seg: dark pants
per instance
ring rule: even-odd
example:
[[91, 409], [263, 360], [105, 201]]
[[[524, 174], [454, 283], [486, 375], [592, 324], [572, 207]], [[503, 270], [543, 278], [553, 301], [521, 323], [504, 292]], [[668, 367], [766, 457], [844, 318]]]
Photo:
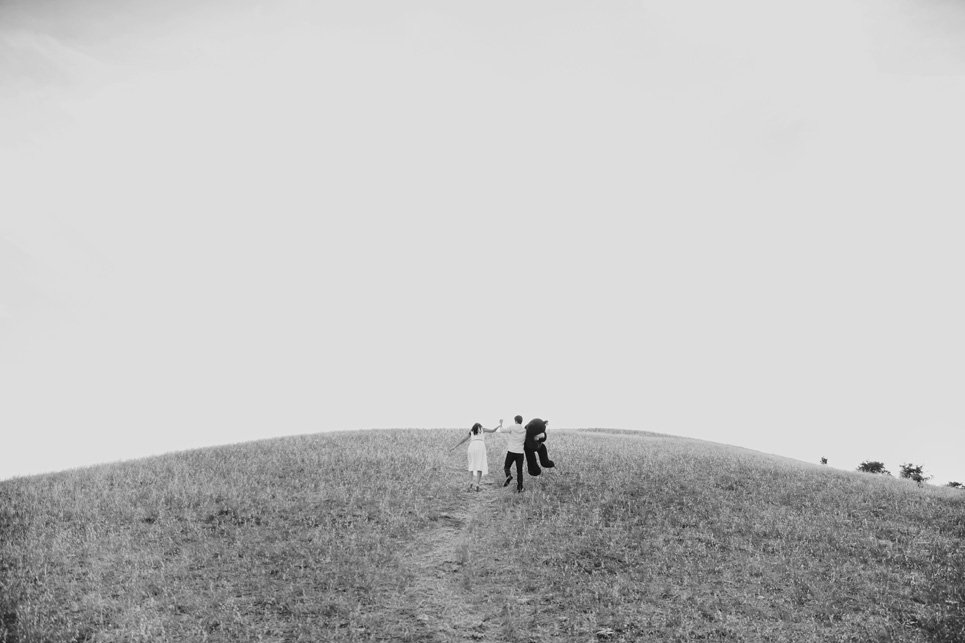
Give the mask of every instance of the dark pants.
[[524, 449], [528, 472], [532, 476], [539, 476], [541, 473], [540, 465], [545, 468], [551, 468], [555, 466], [548, 456], [546, 447], [544, 443], [540, 443], [534, 450], [528, 447], [524, 447]]
[[520, 453], [507, 452], [504, 465], [504, 469], [507, 479], [511, 474], [511, 467], [514, 462], [516, 469], [517, 490], [521, 490], [523, 487], [522, 470], [524, 455]]

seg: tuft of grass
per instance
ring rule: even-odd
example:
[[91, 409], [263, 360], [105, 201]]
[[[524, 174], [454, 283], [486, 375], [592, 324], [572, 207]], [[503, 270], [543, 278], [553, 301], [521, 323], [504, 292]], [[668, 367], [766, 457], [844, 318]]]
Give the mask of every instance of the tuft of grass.
[[661, 435], [585, 431], [555, 431], [548, 445], [558, 468], [537, 479], [526, 477], [524, 494], [501, 486], [502, 438], [487, 441], [493, 480], [479, 495], [466, 493], [465, 451], [448, 452], [457, 432], [440, 430], [393, 430], [302, 436], [173, 454], [156, 458], [0, 482], [0, 642], [81, 641], [581, 641], [592, 640], [887, 641], [950, 643], [965, 640], [965, 492], [800, 463], [722, 445]]

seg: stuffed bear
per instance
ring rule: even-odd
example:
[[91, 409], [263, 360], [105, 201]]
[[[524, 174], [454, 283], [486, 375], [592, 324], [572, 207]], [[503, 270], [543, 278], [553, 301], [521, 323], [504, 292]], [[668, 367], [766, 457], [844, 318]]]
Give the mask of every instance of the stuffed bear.
[[555, 466], [554, 462], [549, 459], [545, 444], [547, 427], [548, 422], [538, 418], [534, 418], [525, 425], [526, 436], [524, 444], [524, 452], [529, 474], [535, 477], [541, 474], [541, 466], [548, 469]]

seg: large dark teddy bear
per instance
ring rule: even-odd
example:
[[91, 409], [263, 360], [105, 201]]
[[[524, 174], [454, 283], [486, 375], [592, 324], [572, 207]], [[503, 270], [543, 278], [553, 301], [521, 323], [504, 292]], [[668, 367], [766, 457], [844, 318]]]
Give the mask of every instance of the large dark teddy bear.
[[549, 459], [545, 445], [547, 426], [548, 422], [538, 418], [534, 418], [525, 426], [526, 436], [524, 444], [524, 450], [528, 471], [531, 476], [539, 476], [541, 472], [540, 465], [547, 469], [555, 466], [554, 462]]

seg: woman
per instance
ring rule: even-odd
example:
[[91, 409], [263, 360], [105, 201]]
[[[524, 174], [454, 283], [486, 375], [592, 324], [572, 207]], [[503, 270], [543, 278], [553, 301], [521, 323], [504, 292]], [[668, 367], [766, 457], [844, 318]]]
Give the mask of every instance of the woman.
[[469, 440], [469, 445], [467, 455], [467, 462], [470, 479], [468, 491], [480, 491], [481, 476], [488, 474], [487, 453], [485, 443], [485, 433], [492, 433], [497, 431], [498, 426], [491, 429], [484, 428], [480, 423], [475, 423], [467, 434], [452, 450]]

